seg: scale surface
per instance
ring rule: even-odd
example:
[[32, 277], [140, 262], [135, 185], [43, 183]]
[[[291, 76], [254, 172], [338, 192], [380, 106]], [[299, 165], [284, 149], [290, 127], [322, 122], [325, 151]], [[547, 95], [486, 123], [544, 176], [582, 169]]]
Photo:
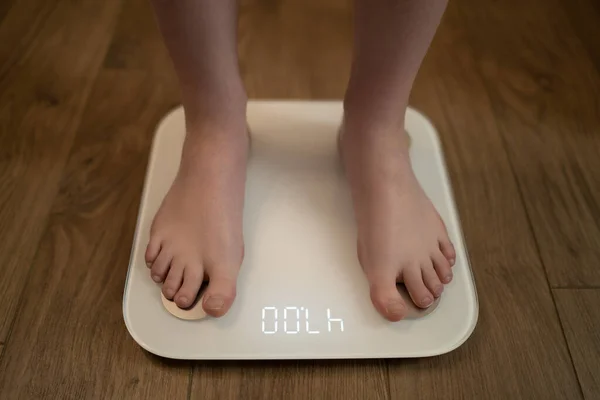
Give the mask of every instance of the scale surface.
[[142, 348], [159, 356], [176, 359], [289, 359], [400, 358], [434, 356], [451, 351], [467, 340], [475, 327], [478, 315], [477, 296], [439, 141], [434, 126], [416, 110], [408, 109], [406, 117], [406, 128], [411, 137], [411, 158], [418, 178], [446, 223], [457, 252], [454, 279], [446, 288], [437, 307], [428, 316], [391, 323], [382, 318], [372, 306], [367, 282], [356, 257], [356, 232], [350, 195], [337, 154], [336, 137], [342, 114], [342, 103], [336, 102], [253, 101], [248, 104], [248, 121], [252, 134], [252, 153], [249, 160], [244, 217], [246, 253], [239, 277], [237, 298], [227, 315], [218, 319], [210, 317], [191, 321], [177, 318], [168, 312], [161, 302], [160, 286], [151, 280], [144, 259], [151, 222], [177, 171], [185, 129], [183, 108], [175, 109], [161, 121], [154, 140], [140, 208], [124, 295], [124, 319], [129, 332]]

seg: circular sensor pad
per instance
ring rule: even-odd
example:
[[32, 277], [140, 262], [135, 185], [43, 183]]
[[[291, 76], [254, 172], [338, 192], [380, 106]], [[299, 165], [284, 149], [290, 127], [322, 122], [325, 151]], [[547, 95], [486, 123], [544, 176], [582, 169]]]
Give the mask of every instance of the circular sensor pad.
[[166, 310], [171, 314], [176, 317], [180, 319], [187, 320], [200, 320], [206, 318], [207, 316], [206, 312], [202, 309], [202, 299], [207, 285], [206, 281], [202, 286], [195, 300], [191, 306], [187, 308], [183, 309], [178, 306], [174, 301], [167, 299], [161, 291], [161, 297], [162, 303]]
[[432, 304], [428, 308], [424, 309], [417, 306], [414, 303], [404, 284], [398, 282], [397, 288], [401, 296], [408, 308], [406, 319], [417, 319], [422, 318], [432, 313], [436, 309], [439, 304], [441, 297], [436, 298]]

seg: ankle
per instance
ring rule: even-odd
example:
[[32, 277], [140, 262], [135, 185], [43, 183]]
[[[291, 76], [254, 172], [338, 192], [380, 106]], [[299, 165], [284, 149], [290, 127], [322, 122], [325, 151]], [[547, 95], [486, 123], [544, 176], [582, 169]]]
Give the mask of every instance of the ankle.
[[198, 121], [192, 126], [187, 126], [186, 133], [181, 155], [181, 169], [196, 171], [200, 168], [206, 168], [207, 162], [210, 164], [216, 159], [220, 160], [219, 163], [230, 164], [234, 163], [245, 162], [248, 153], [250, 140], [245, 122], [245, 120], [239, 121], [235, 118], [230, 118], [227, 120], [215, 120], [217, 119]]
[[402, 158], [408, 158], [410, 144], [410, 140], [404, 127], [404, 119], [403, 117], [393, 121], [373, 118], [369, 115], [365, 116], [361, 114], [345, 114], [340, 131], [340, 151], [353, 153], [357, 152], [362, 153], [379, 153], [384, 149], [392, 150], [397, 156], [407, 156]]
[[386, 131], [393, 129], [404, 129], [405, 113], [408, 106], [408, 97], [403, 94], [404, 90], [399, 94], [395, 92], [391, 93], [389, 88], [378, 90], [374, 88], [360, 88], [356, 83], [348, 88], [343, 101], [344, 116], [344, 120], [347, 125], [358, 128], [361, 132], [365, 130]]
[[360, 111], [355, 113], [349, 112], [344, 113], [342, 125], [343, 136], [351, 140], [366, 141], [376, 140], [379, 138], [390, 138], [394, 136], [405, 135], [405, 121], [404, 114], [387, 118], [368, 112]]
[[245, 124], [247, 103], [248, 99], [243, 87], [235, 87], [229, 88], [223, 87], [223, 88], [201, 91], [191, 89], [183, 92], [183, 106], [185, 110], [186, 120], [188, 127], [195, 129], [202, 126], [207, 125], [218, 127], [228, 130], [239, 124]]

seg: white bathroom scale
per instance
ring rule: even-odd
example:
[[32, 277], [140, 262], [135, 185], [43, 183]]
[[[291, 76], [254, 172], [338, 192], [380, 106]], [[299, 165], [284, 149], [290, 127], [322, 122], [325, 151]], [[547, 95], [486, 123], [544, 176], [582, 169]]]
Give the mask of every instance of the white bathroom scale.
[[153, 143], [141, 202], [124, 294], [123, 312], [127, 329], [138, 344], [149, 352], [166, 358], [203, 360], [286, 359], [404, 358], [435, 356], [451, 351], [466, 341], [476, 326], [478, 314], [477, 295], [438, 136], [432, 124], [416, 110], [407, 109], [406, 128], [411, 140], [411, 158], [417, 177], [445, 222], [457, 254], [453, 280], [446, 287], [438, 302], [429, 310], [397, 322], [389, 322], [379, 315], [371, 303], [368, 284], [356, 256], [356, 230], [350, 194], [337, 152], [337, 134], [343, 111], [342, 102], [252, 101], [248, 103], [247, 115], [252, 141], [248, 167], [244, 219], [245, 256], [238, 280], [236, 300], [227, 314], [220, 318], [206, 317], [199, 319], [175, 316], [163, 301], [160, 285], [152, 281], [144, 259], [151, 223], [177, 172], [185, 131], [184, 113], [182, 107], [171, 112], [159, 123]]

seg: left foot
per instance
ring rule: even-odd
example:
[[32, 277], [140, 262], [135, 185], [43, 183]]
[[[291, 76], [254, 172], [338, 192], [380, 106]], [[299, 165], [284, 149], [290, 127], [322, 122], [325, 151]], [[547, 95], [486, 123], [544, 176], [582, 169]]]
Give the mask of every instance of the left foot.
[[405, 316], [408, 310], [396, 287], [397, 281], [404, 283], [415, 305], [426, 309], [442, 294], [445, 284], [452, 280], [452, 268], [456, 256], [442, 219], [420, 185], [411, 167], [408, 148], [408, 138], [403, 129], [395, 126], [375, 126], [371, 124], [345, 124], [340, 134], [340, 153], [351, 190], [358, 230], [358, 258], [369, 282], [371, 299], [376, 309], [389, 321], [399, 321]]

